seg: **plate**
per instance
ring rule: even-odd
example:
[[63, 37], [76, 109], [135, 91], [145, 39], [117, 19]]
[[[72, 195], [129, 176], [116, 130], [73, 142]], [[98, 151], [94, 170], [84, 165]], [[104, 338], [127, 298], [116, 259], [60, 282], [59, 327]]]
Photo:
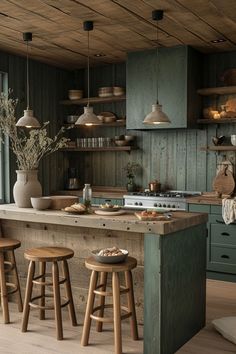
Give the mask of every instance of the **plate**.
[[111, 212], [113, 212], [117, 211], [121, 209], [120, 207], [109, 207], [105, 208], [107, 207], [103, 208], [101, 208], [103, 207], [99, 208], [99, 210]]
[[95, 214], [102, 215], [107, 215], [112, 216], [125, 214], [126, 212], [125, 210], [111, 211], [107, 211], [102, 209], [98, 209], [94, 211]]
[[171, 213], [162, 213], [162, 215], [153, 216], [151, 215], [141, 215], [141, 213], [137, 213], [136, 211], [135, 215], [139, 220], [144, 221], [167, 221], [171, 220]]
[[122, 255], [112, 256], [99, 256], [98, 253], [99, 253], [101, 249], [97, 249], [92, 251], [92, 255], [97, 262], [104, 263], [119, 263], [125, 261], [125, 260], [129, 253], [127, 250], [121, 249], [119, 250], [121, 250], [123, 254]]

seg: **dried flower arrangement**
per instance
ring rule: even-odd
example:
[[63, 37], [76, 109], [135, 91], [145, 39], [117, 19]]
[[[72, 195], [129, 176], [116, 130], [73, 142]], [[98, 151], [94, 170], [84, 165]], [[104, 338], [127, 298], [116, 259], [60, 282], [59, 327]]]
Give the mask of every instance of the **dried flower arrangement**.
[[[16, 122], [15, 111], [18, 100], [11, 98], [6, 93], [0, 93], [0, 131], [7, 137], [9, 137], [11, 149], [16, 156], [17, 165], [19, 170], [30, 170], [37, 169], [42, 158], [66, 146], [69, 139], [62, 137], [62, 135], [66, 129], [62, 127], [57, 133], [54, 138], [50, 138], [47, 134], [46, 126], [50, 123], [46, 121], [41, 128], [28, 130], [16, 127]], [[3, 135], [0, 140], [4, 142]]]
[[133, 179], [135, 176], [135, 174], [140, 167], [141, 166], [137, 163], [129, 161], [124, 168], [124, 169], [126, 172], [126, 177], [129, 179]]

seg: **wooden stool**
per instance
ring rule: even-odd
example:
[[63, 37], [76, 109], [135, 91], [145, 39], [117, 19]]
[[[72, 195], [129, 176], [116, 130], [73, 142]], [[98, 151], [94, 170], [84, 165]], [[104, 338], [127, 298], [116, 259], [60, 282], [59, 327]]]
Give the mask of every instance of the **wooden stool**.
[[[69, 312], [71, 320], [73, 326], [76, 326], [77, 324], [73, 300], [70, 281], [68, 264], [67, 263], [67, 259], [72, 258], [74, 254], [73, 250], [67, 248], [57, 247], [43, 247], [26, 250], [24, 255], [26, 259], [30, 260], [27, 281], [24, 305], [22, 327], [22, 333], [27, 331], [30, 307], [35, 308], [40, 310], [40, 319], [45, 320], [45, 311], [46, 309], [55, 311], [56, 326], [57, 332], [57, 340], [63, 340], [63, 334], [61, 308], [69, 304]], [[67, 298], [65, 303], [61, 304], [60, 289], [60, 284], [62, 284], [65, 283], [66, 293]], [[46, 281], [46, 277], [51, 276], [51, 274], [46, 274], [46, 262], [52, 262], [52, 282]], [[40, 295], [32, 297], [33, 284], [40, 285]], [[62, 260], [64, 276], [60, 281], [58, 263], [58, 262]], [[45, 297], [54, 297], [54, 305], [45, 306]], [[53, 286], [53, 295], [49, 294], [45, 294], [45, 286]], [[39, 268], [40, 274], [35, 277], [35, 263], [39, 261]], [[39, 300], [39, 304], [34, 303], [35, 300]]]
[[[129, 256], [125, 262], [114, 264], [99, 263], [92, 257], [85, 260], [85, 266], [92, 271], [90, 282], [87, 305], [86, 309], [81, 343], [84, 347], [88, 345], [91, 322], [92, 319], [98, 321], [96, 327], [97, 331], [101, 333], [103, 323], [114, 323], [114, 330], [115, 354], [122, 354], [121, 324], [121, 320], [130, 317], [131, 331], [133, 340], [138, 340], [138, 334], [134, 298], [132, 276], [131, 270], [137, 266], [137, 260]], [[121, 306], [120, 301], [120, 294], [122, 294], [127, 292], [128, 303], [128, 307]], [[108, 272], [112, 274], [112, 291], [110, 292], [106, 291], [107, 279]], [[113, 317], [104, 317], [104, 308], [113, 308]], [[126, 286], [120, 286], [119, 272], [125, 272], [125, 280]], [[95, 295], [100, 295], [100, 305], [94, 308]], [[105, 296], [112, 296], [113, 300], [113, 304], [105, 304]], [[97, 286], [98, 276], [100, 272], [100, 284]], [[121, 308], [126, 313], [121, 315]], [[99, 310], [98, 316], [93, 315]]]
[[[14, 251], [17, 248], [21, 246], [21, 242], [19, 240], [6, 238], [0, 238], [0, 280], [1, 300], [3, 312], [4, 323], [9, 323], [10, 321], [8, 303], [8, 295], [15, 293], [17, 293], [18, 308], [19, 312], [23, 311], [22, 301], [20, 287]], [[14, 283], [8, 282], [7, 283], [5, 274], [13, 271]], [[9, 254], [10, 260], [4, 260], [5, 254]], [[11, 290], [7, 291], [7, 287], [13, 288]]]

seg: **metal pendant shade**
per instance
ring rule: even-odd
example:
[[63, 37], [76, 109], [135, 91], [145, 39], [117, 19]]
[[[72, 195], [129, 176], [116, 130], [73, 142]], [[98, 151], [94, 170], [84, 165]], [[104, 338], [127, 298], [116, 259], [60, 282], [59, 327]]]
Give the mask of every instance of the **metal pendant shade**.
[[143, 122], [145, 124], [150, 124], [150, 125], [154, 124], [159, 125], [157, 124], [162, 124], [171, 123], [168, 117], [162, 110], [162, 105], [157, 104], [153, 104], [152, 107], [152, 112], [149, 113], [145, 118]]
[[[146, 115], [145, 120], [144, 118], [143, 124], [156, 125], [163, 124], [167, 124], [171, 123], [170, 119], [168, 117], [162, 110], [162, 105], [159, 104], [157, 99], [157, 103], [152, 105], [152, 111]], [[156, 21], [156, 22], [162, 20], [163, 18], [163, 10], [154, 10], [152, 13], [152, 19]], [[158, 44], [158, 28], [156, 25], [157, 35], [157, 46]], [[157, 56], [156, 61], [158, 64], [158, 48], [157, 51]], [[158, 96], [158, 82], [157, 84], [157, 98]]]
[[84, 114], [80, 115], [78, 119], [75, 123], [75, 125], [84, 125], [89, 126], [101, 124], [98, 118], [93, 112], [93, 107], [90, 107], [89, 103], [90, 97], [90, 57], [89, 48], [90, 50], [89, 41], [89, 32], [93, 30], [93, 21], [85, 21], [84, 24], [84, 30], [88, 32], [88, 48], [87, 67], [87, 73], [88, 75], [87, 80], [88, 80], [87, 84], [88, 90], [88, 100], [87, 107], [84, 107]]
[[23, 34], [23, 40], [27, 42], [27, 88], [27, 108], [28, 109], [24, 110], [24, 115], [17, 121], [16, 125], [17, 127], [36, 128], [40, 128], [40, 124], [38, 120], [33, 114], [33, 109], [32, 111], [29, 107], [29, 68], [28, 49], [28, 42], [31, 41], [32, 41], [32, 33], [30, 32], [26, 32], [24, 33]]

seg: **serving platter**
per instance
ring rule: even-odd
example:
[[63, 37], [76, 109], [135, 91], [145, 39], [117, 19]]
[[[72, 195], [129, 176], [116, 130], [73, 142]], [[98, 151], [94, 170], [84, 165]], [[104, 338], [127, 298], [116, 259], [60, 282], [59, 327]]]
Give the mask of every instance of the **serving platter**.
[[126, 211], [121, 209], [116, 211], [108, 211], [105, 209], [98, 209], [93, 212], [98, 215], [110, 216], [121, 215], [126, 213]]
[[136, 212], [134, 213], [137, 218], [142, 221], [167, 221], [171, 220], [171, 214], [169, 213], [162, 213], [162, 215], [158, 215], [154, 216], [150, 214], [151, 215], [143, 215], [140, 213]]

